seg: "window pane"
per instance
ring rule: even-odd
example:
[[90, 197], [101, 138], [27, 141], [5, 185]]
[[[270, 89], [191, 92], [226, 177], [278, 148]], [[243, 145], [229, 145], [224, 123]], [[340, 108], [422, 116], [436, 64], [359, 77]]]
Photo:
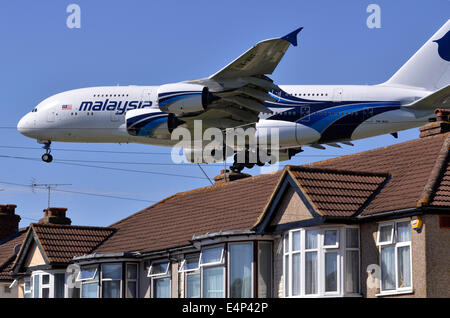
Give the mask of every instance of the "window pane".
[[390, 290], [395, 289], [395, 248], [392, 246], [388, 247], [381, 248], [381, 264], [382, 278], [381, 276], [382, 284], [382, 290]]
[[42, 275], [42, 283], [43, 285], [51, 283], [50, 282], [50, 275], [46, 274]]
[[33, 281], [33, 298], [39, 298], [39, 275], [35, 275]]
[[220, 267], [203, 267], [203, 298], [222, 298], [225, 296], [224, 287], [224, 269], [221, 265]]
[[285, 253], [289, 252], [289, 235], [284, 235], [284, 251]]
[[410, 222], [403, 222], [401, 223], [397, 223], [397, 242], [406, 242], [411, 240], [411, 231]]
[[328, 292], [337, 291], [337, 252], [329, 252], [325, 253], [325, 291]]
[[102, 278], [105, 279], [116, 279], [120, 280], [122, 276], [122, 265], [120, 264], [104, 264], [106, 265], [102, 265]]
[[65, 278], [65, 274], [63, 273], [57, 273], [59, 274], [54, 274], [54, 297], [57, 298], [64, 298], [64, 290]]
[[292, 296], [295, 296], [300, 295], [300, 259], [301, 253], [297, 253], [292, 255]]
[[112, 281], [102, 281], [102, 297], [105, 298], [121, 298], [120, 289], [120, 285], [121, 281], [119, 280], [114, 280]]
[[126, 273], [127, 279], [131, 279], [133, 280], [137, 279], [137, 264], [127, 264], [127, 275]]
[[300, 249], [300, 231], [297, 231], [292, 233], [292, 251], [299, 251]]
[[83, 283], [82, 286], [82, 298], [97, 298], [98, 296], [97, 289], [98, 291], [98, 283], [96, 282], [92, 283]]
[[259, 243], [258, 262], [258, 298], [264, 298], [271, 297], [272, 285], [272, 243]]
[[324, 245], [327, 246], [333, 246], [337, 245], [338, 241], [338, 231], [336, 230], [326, 230], [325, 232]]
[[305, 255], [305, 293], [308, 294], [316, 294], [317, 292], [317, 252], [307, 252]]
[[285, 255], [285, 261], [284, 276], [285, 280], [284, 278], [285, 295], [286, 297], [290, 296], [289, 291], [289, 255]]
[[412, 287], [411, 286], [411, 279], [410, 275], [411, 271], [410, 248], [409, 246], [398, 247], [398, 284], [399, 284], [398, 288]]
[[80, 298], [80, 288], [68, 288], [68, 298]]
[[49, 288], [42, 288], [42, 298], [49, 298], [49, 294], [50, 290]]
[[213, 263], [220, 262], [222, 257], [223, 246], [221, 246], [219, 247], [206, 249], [202, 250], [201, 260], [201, 264]]
[[359, 293], [359, 251], [347, 251], [346, 254], [345, 265], [345, 293]]
[[199, 268], [199, 255], [198, 255], [194, 257], [188, 257], [185, 259], [184, 270], [195, 270]]
[[129, 298], [136, 298], [137, 282], [135, 281], [128, 281], [127, 284], [126, 297]]
[[381, 226], [379, 236], [380, 234], [379, 241], [380, 242], [390, 242], [392, 239], [392, 225], [387, 225], [389, 226]]
[[25, 279], [24, 284], [24, 291], [31, 291], [31, 283], [30, 279]]
[[170, 281], [171, 281], [169, 277], [165, 277], [167, 278], [154, 279], [154, 298], [170, 298]]
[[200, 298], [200, 273], [195, 273], [197, 274], [187, 274], [186, 277], [186, 297], [189, 298]]
[[169, 263], [167, 262], [163, 262], [165, 263], [153, 263], [151, 266], [150, 276], [151, 275], [153, 275], [164, 274], [168, 272]]
[[318, 231], [316, 230], [309, 230], [311, 231], [306, 231], [306, 249], [312, 249], [317, 248], [317, 237]]
[[82, 280], [89, 279], [93, 279], [95, 274], [96, 274], [97, 267], [82, 267], [79, 276], [79, 278], [77, 279]]
[[253, 243], [241, 243], [237, 244], [229, 244], [230, 270], [230, 298], [248, 298], [252, 297], [252, 279], [253, 273], [252, 269], [253, 253]]
[[346, 231], [346, 247], [349, 248], [358, 248], [359, 246], [359, 229], [355, 228], [347, 228]]

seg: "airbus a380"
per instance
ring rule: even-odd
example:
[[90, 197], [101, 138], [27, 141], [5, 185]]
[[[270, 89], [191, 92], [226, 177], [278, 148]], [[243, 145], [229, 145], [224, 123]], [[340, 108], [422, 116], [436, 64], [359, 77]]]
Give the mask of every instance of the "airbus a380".
[[[391, 133], [420, 126], [435, 118], [434, 108], [450, 108], [450, 19], [389, 79], [379, 85], [276, 85], [267, 75], [272, 74], [290, 45], [297, 46], [297, 38], [300, 28], [285, 36], [260, 42], [218, 72], [207, 78], [157, 86], [112, 86], [81, 88], [60, 93], [43, 100], [19, 121], [17, 130], [24, 135], [36, 139], [45, 145], [46, 152], [41, 158], [46, 162], [51, 162], [50, 145], [52, 141], [96, 143], [136, 143], [174, 147], [177, 141], [171, 140], [171, 133], [177, 126], [192, 129], [195, 120], [202, 120], [203, 128], [216, 127], [221, 129], [254, 125], [258, 134], [272, 127], [279, 127], [279, 149], [281, 153], [279, 160], [287, 160], [300, 151], [302, 146], [310, 146], [320, 148], [324, 145], [337, 146], [342, 143], [351, 145], [353, 140]], [[255, 163], [240, 163], [235, 161], [231, 169], [240, 171], [245, 167], [251, 168]], [[192, 149], [184, 149], [186, 157], [192, 159]]]

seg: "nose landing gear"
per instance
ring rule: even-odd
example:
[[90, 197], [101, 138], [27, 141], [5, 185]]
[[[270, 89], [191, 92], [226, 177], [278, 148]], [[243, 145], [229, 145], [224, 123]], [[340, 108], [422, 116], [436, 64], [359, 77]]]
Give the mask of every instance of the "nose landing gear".
[[42, 143], [44, 144], [43, 149], [45, 149], [46, 153], [42, 155], [41, 159], [45, 162], [49, 163], [52, 162], [53, 158], [53, 156], [49, 153], [51, 153], [50, 144], [51, 146], [51, 141], [46, 141]]

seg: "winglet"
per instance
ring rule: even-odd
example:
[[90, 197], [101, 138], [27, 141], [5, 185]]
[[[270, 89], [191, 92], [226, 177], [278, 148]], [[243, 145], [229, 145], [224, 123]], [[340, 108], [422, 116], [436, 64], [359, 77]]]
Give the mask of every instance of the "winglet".
[[289, 42], [294, 46], [297, 46], [297, 36], [299, 32], [304, 28], [302, 27], [299, 28], [283, 37], [281, 38]]

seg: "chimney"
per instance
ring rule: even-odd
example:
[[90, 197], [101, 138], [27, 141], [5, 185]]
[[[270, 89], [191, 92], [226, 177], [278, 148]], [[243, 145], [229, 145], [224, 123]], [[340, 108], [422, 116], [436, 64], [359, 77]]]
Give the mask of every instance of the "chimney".
[[44, 217], [39, 220], [39, 224], [52, 224], [67, 225], [71, 225], [71, 219], [66, 217], [66, 214], [67, 208], [57, 207], [49, 207], [48, 209], [44, 209], [43, 211], [44, 213]]
[[442, 109], [436, 109], [435, 112], [437, 118], [436, 122], [432, 122], [420, 127], [420, 138], [423, 138], [431, 136], [445, 133], [450, 132], [450, 110]]
[[231, 182], [240, 179], [246, 178], [252, 176], [250, 174], [234, 172], [230, 172], [229, 170], [221, 170], [221, 174], [220, 174], [213, 178], [216, 184], [218, 183]]
[[0, 243], [6, 239], [17, 233], [20, 220], [21, 220], [20, 216], [15, 214], [15, 210], [17, 206], [12, 204], [5, 205], [0, 205]]

